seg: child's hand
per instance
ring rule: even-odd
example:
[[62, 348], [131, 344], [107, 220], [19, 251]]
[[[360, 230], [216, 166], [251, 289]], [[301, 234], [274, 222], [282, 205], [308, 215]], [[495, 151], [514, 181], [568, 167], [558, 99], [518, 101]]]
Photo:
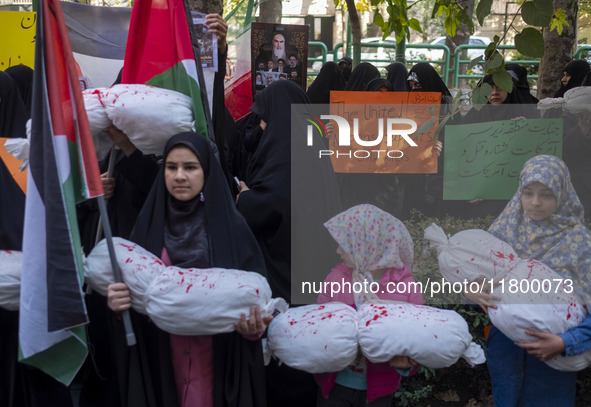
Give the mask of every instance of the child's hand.
[[411, 358], [410, 358], [406, 356], [395, 356], [389, 361], [389, 365], [392, 367], [400, 369], [409, 369], [417, 365], [417, 362]]
[[[464, 292], [464, 296], [473, 303], [479, 305], [483, 309], [486, 314], [488, 314], [488, 308], [497, 309], [497, 305], [491, 302], [494, 301], [498, 301], [501, 299], [498, 297], [490, 294], [490, 285], [486, 283], [486, 277], [481, 277], [476, 279], [471, 282], [477, 282], [481, 287], [479, 291], [473, 292], [469, 290]], [[471, 284], [467, 285], [471, 287]]]
[[244, 336], [255, 335], [260, 335], [265, 331], [272, 320], [274, 316], [268, 316], [264, 318], [261, 317], [260, 308], [254, 306], [250, 308], [250, 315], [247, 321], [245, 313], [241, 314], [241, 318], [240, 321], [235, 323], [235, 328], [238, 332]]
[[554, 334], [543, 332], [528, 330], [526, 330], [526, 334], [538, 338], [538, 340], [534, 342], [530, 342], [526, 343], [522, 342], [515, 342], [516, 345], [526, 350], [528, 353], [542, 361], [550, 360], [562, 353], [565, 349], [565, 345], [563, 339], [559, 336]]
[[108, 291], [107, 295], [108, 303], [108, 307], [115, 312], [119, 312], [127, 310], [131, 307], [131, 301], [130, 292], [127, 286], [123, 283], [113, 283], [108, 286]]

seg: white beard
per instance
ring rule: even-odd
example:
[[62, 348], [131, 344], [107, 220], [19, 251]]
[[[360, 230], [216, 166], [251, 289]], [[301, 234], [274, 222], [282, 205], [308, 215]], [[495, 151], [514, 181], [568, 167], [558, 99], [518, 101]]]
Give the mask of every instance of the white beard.
[[285, 49], [286, 48], [276, 49], [274, 46], [273, 49], [273, 55], [274, 59], [284, 59], [286, 58]]

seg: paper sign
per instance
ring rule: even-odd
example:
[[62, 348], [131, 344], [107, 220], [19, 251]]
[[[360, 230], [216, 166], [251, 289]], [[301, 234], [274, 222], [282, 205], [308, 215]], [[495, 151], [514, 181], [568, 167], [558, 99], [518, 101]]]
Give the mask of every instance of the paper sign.
[[[437, 157], [434, 149], [434, 136], [438, 123], [441, 94], [434, 92], [369, 92], [335, 91], [330, 94], [330, 114], [342, 117], [350, 123], [351, 137], [349, 146], [343, 145], [339, 139], [337, 125], [332, 119], [333, 131], [327, 135], [331, 161], [335, 172], [344, 173], [437, 173]], [[412, 125], [395, 122], [388, 119], [404, 119], [414, 121], [417, 131], [407, 135], [417, 146], [413, 146], [402, 135], [387, 136], [389, 130], [408, 130]], [[428, 130], [420, 134], [418, 130], [430, 119], [434, 119], [433, 126]], [[380, 128], [382, 132], [381, 144], [371, 146], [367, 145], [380, 138]], [[354, 138], [356, 130], [359, 137], [366, 145], [360, 145]], [[355, 119], [359, 128], [355, 129]]]
[[26, 194], [27, 175], [28, 169], [20, 173], [19, 168], [22, 164], [22, 161], [19, 160], [7, 151], [4, 145], [8, 138], [0, 138], [0, 160], [2, 160], [17, 183], [24, 193]]
[[12, 66], [19, 65], [25, 65], [34, 69], [35, 37], [36, 29], [36, 12], [0, 11], [0, 70], [3, 71]]
[[562, 119], [529, 119], [525, 120], [510, 120], [461, 125], [447, 125], [444, 149], [444, 185], [443, 200], [498, 199], [510, 199], [518, 188], [520, 172], [525, 162], [531, 157], [546, 154], [562, 157]]

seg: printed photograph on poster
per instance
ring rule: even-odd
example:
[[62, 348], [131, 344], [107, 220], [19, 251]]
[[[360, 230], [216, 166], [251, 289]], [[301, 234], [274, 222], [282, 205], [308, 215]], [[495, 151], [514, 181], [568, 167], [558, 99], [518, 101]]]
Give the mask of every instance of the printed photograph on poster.
[[205, 17], [196, 18], [193, 12], [193, 23], [194, 33], [199, 45], [200, 53], [200, 59], [203, 70], [213, 71], [217, 72], [218, 68], [217, 49], [217, 35], [210, 33], [208, 28], [205, 24]]
[[292, 25], [261, 23], [252, 23], [251, 33], [252, 59], [252, 81], [253, 95], [255, 95], [267, 86], [277, 80], [290, 80], [296, 82], [302, 89], [306, 90], [306, 77], [309, 27], [304, 25]]

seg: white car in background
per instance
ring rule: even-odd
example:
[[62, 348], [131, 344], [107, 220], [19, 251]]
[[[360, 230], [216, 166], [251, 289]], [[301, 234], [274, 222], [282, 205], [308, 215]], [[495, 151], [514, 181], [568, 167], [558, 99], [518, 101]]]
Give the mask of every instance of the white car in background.
[[[424, 51], [427, 60], [441, 60], [443, 57], [443, 50], [439, 49], [418, 49], [413, 51], [421, 53], [420, 52]], [[492, 42], [490, 38], [482, 36], [471, 36], [469, 40], [469, 45], [486, 46]], [[483, 55], [484, 55], [484, 48], [477, 48], [473, 49], [467, 49], [467, 58], [465, 59], [471, 60]], [[436, 45], [446, 45], [446, 36], [441, 36], [436, 38], [429, 42], [429, 44]], [[453, 54], [455, 52], [457, 45], [453, 44], [449, 51]]]

